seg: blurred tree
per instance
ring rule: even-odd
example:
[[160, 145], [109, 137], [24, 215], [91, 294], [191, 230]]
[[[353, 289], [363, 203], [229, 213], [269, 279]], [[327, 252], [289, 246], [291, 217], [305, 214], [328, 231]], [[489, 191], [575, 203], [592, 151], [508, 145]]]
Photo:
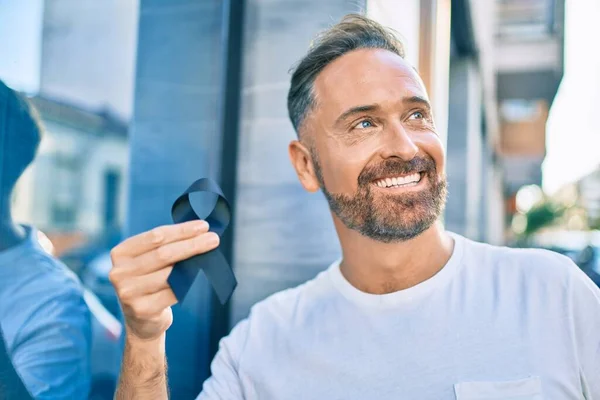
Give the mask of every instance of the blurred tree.
[[566, 208], [557, 204], [549, 199], [545, 199], [545, 200], [535, 205], [525, 214], [527, 223], [522, 235], [526, 237], [530, 236], [542, 228], [546, 227], [555, 223], [565, 212]]

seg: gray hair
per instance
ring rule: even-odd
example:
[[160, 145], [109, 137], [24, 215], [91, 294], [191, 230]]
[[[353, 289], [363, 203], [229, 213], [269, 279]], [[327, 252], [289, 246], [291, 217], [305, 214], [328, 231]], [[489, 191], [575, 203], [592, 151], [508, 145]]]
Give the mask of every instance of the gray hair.
[[316, 103], [314, 91], [314, 82], [319, 73], [328, 65], [341, 56], [354, 50], [368, 48], [388, 50], [404, 58], [404, 46], [394, 31], [364, 16], [356, 14], [348, 14], [340, 22], [323, 32], [316, 38], [308, 52], [293, 70], [287, 103], [289, 116], [297, 135], [309, 111], [315, 107]]

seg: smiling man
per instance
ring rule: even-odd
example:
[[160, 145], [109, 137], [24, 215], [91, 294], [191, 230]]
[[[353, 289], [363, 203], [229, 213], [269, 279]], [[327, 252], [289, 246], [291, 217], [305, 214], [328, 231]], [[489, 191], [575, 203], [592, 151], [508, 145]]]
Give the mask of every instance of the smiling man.
[[[289, 114], [299, 139], [289, 144], [290, 157], [302, 185], [311, 193], [321, 189], [328, 200], [342, 249], [342, 258], [308, 283], [274, 295], [254, 306], [248, 318], [239, 323], [223, 341], [199, 399], [417, 399], [421, 400], [468, 399], [600, 399], [600, 290], [565, 257], [545, 251], [508, 249], [477, 243], [445, 231], [439, 220], [446, 200], [445, 159], [424, 85], [416, 72], [404, 59], [402, 46], [389, 31], [365, 17], [351, 15], [321, 35], [294, 71], [288, 98]], [[112, 250], [114, 268], [110, 274], [126, 313], [127, 340], [118, 399], [167, 398], [164, 333], [172, 321], [171, 307], [176, 301], [166, 281], [174, 262], [217, 247], [218, 239], [202, 221], [161, 227], [129, 239]]]

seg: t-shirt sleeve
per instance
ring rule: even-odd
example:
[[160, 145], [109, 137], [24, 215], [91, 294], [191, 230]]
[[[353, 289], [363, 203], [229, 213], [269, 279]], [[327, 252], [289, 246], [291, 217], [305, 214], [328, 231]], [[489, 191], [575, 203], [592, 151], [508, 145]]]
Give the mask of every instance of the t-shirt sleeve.
[[572, 286], [571, 286], [573, 302], [574, 333], [580, 368], [580, 372], [584, 395], [586, 400], [600, 400], [600, 289], [577, 267], [573, 266]]
[[81, 290], [77, 287], [68, 285], [60, 294], [55, 294], [49, 300], [40, 301], [40, 307], [29, 316], [26, 324], [16, 337], [12, 353], [12, 360], [22, 379], [35, 399], [86, 399], [89, 393], [91, 376], [90, 360], [91, 344], [91, 326], [89, 310], [86, 305]]
[[16, 398], [26, 400], [32, 400], [31, 394], [30, 394], [25, 387], [19, 375], [15, 370], [10, 357], [7, 351], [3, 335], [2, 329], [0, 326], [0, 398]]
[[247, 318], [237, 324], [227, 337], [223, 338], [219, 344], [219, 349], [211, 364], [211, 376], [204, 382], [203, 389], [196, 400], [240, 400], [244, 398], [241, 382], [238, 375], [239, 369], [239, 360], [247, 340], [249, 327], [249, 322]]

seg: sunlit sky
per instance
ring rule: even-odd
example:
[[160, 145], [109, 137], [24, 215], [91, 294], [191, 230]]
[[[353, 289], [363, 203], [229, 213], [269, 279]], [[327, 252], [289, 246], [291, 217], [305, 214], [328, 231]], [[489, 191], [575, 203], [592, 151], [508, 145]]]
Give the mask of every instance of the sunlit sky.
[[0, 0], [0, 78], [15, 89], [30, 93], [35, 93], [39, 87], [43, 6], [43, 0]]
[[[565, 75], [550, 114], [547, 133], [547, 156], [544, 166], [544, 189], [551, 193], [565, 184], [573, 181], [591, 171], [600, 164], [600, 56], [598, 41], [600, 34], [600, 0], [567, 0], [565, 35]], [[0, 76], [10, 85], [20, 90], [32, 93], [39, 88], [39, 72], [41, 24], [43, 8], [43, 0], [18, 1], [14, 0], [0, 0], [0, 72]]]
[[600, 54], [598, 40], [600, 36], [600, 0], [569, 0], [567, 4], [565, 46], [565, 72], [560, 89], [552, 107], [547, 126], [547, 155], [544, 165], [544, 190], [551, 193], [565, 184], [574, 181], [600, 165]]

